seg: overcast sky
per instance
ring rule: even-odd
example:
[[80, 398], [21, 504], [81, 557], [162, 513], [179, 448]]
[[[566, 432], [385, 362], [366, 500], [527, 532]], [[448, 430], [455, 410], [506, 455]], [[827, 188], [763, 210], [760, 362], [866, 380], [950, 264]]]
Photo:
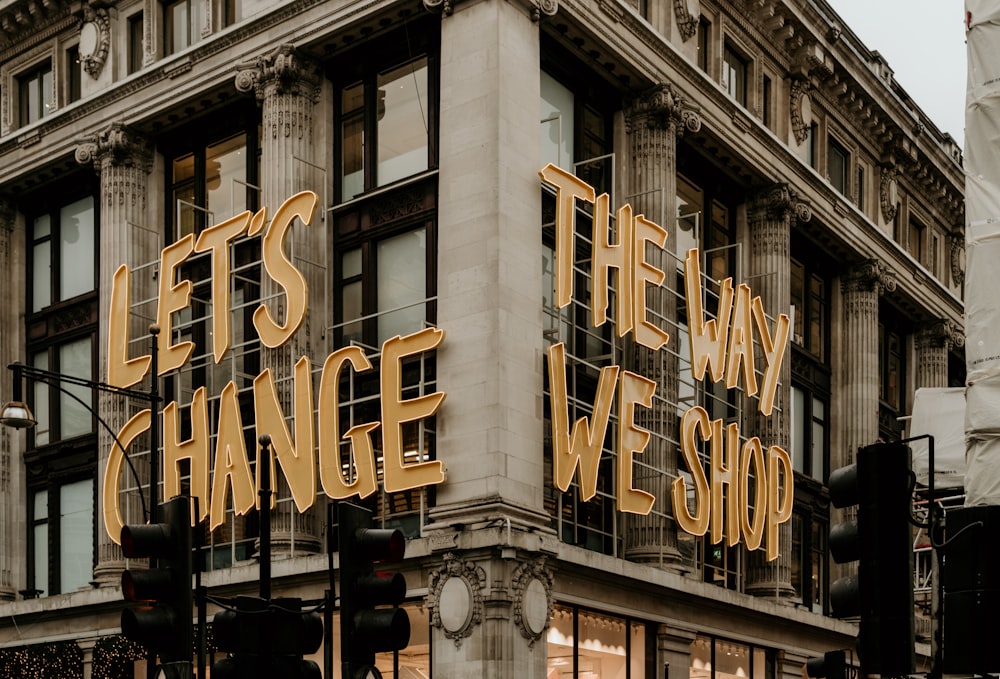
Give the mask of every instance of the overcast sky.
[[965, 9], [963, 0], [827, 0], [868, 49], [879, 52], [885, 57], [893, 71], [895, 79], [942, 132], [948, 132], [961, 146], [964, 142], [964, 123], [967, 75], [964, 18]]

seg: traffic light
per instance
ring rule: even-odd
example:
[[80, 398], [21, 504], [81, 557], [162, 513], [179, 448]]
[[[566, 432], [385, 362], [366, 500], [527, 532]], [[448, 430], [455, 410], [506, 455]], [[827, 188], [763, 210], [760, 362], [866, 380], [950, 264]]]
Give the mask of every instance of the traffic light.
[[947, 540], [942, 548], [944, 557], [941, 569], [944, 593], [944, 619], [942, 644], [943, 672], [949, 674], [969, 674], [986, 675], [993, 674], [1000, 665], [1000, 648], [995, 643], [996, 612], [1000, 606], [1000, 545], [992, 539], [1000, 530], [1000, 505], [980, 505], [967, 507], [952, 508], [947, 511], [945, 525]]
[[398, 607], [406, 596], [405, 578], [399, 573], [375, 573], [375, 563], [400, 563], [405, 553], [405, 538], [399, 530], [373, 528], [372, 513], [368, 510], [342, 501], [338, 506], [340, 575], [342, 679], [380, 678], [380, 674], [375, 667], [375, 653], [401, 650], [408, 644], [410, 631], [409, 619], [405, 611]]
[[[144, 605], [123, 609], [121, 616], [121, 627], [124, 636], [156, 652], [164, 665], [190, 665], [192, 654], [192, 537], [190, 519], [190, 499], [179, 495], [159, 507], [162, 520], [158, 523], [123, 526], [120, 536], [122, 551], [128, 559], [150, 558], [156, 560], [150, 569], [127, 569], [122, 572], [121, 583], [123, 595], [126, 601], [139, 602]], [[172, 667], [163, 667], [168, 676], [174, 674]]]
[[830, 551], [837, 564], [859, 560], [857, 574], [844, 577], [833, 583], [830, 594], [833, 615], [840, 618], [860, 616], [859, 655], [862, 671], [867, 674], [900, 675], [912, 673], [915, 669], [913, 606], [913, 549], [910, 517], [914, 477], [910, 470], [909, 449], [904, 443], [875, 443], [859, 449], [856, 464], [836, 470], [830, 476], [829, 486], [832, 504], [839, 509], [857, 505], [857, 519], [832, 527], [830, 534]]
[[823, 657], [809, 659], [805, 666], [805, 676], [810, 677], [824, 679], [847, 679], [847, 667], [845, 651], [840, 650], [826, 652]]
[[321, 616], [313, 610], [302, 611], [302, 599], [290, 598], [267, 600], [256, 597], [240, 596], [235, 599], [232, 606], [214, 615], [213, 632], [217, 649], [228, 653], [229, 657], [217, 660], [212, 667], [212, 679], [250, 679], [278, 677], [285, 679], [321, 679], [321, 670], [315, 662], [303, 659], [303, 655], [315, 653], [322, 643], [323, 625]]

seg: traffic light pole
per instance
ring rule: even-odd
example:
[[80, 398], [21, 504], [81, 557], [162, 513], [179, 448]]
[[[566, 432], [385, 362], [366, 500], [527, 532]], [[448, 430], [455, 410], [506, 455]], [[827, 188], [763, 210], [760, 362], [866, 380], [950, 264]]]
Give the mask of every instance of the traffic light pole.
[[259, 560], [259, 595], [261, 599], [269, 600], [271, 596], [271, 551], [270, 508], [272, 491], [270, 475], [271, 467], [271, 437], [266, 433], [259, 436], [260, 449], [258, 459], [260, 467], [260, 529], [258, 562]]

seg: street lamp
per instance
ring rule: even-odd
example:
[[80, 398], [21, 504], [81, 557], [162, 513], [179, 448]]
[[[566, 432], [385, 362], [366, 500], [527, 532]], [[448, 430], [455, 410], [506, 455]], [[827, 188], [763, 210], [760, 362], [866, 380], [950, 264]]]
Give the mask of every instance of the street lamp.
[[138, 399], [149, 403], [154, 415], [150, 424], [150, 473], [148, 506], [145, 499], [140, 495], [144, 516], [156, 520], [156, 516], [150, 517], [150, 508], [155, 512], [158, 506], [156, 493], [159, 482], [158, 421], [157, 416], [161, 399], [157, 386], [157, 337], [160, 331], [156, 323], [149, 326], [152, 348], [151, 370], [152, 374], [151, 387], [148, 392], [114, 386], [106, 383], [54, 372], [15, 362], [6, 366], [13, 372], [12, 399], [0, 407], [0, 425], [18, 429], [33, 428], [37, 423], [29, 407], [23, 399], [22, 380], [26, 379], [47, 384], [73, 399], [94, 416], [97, 421], [111, 437], [122, 451], [123, 456], [135, 479], [138, 488], [141, 484], [136, 469], [114, 431], [92, 406], [63, 385], [77, 386], [130, 398]]

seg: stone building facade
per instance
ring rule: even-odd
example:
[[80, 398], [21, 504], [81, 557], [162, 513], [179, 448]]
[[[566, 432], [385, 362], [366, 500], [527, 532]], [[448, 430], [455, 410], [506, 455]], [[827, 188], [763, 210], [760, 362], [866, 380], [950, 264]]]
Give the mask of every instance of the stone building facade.
[[[829, 618], [829, 474], [868, 442], [901, 438], [917, 387], [962, 385], [963, 207], [962, 150], [909, 99], [884, 59], [859, 41], [826, 0], [675, 0], [123, 0], [112, 2], [6, 0], [0, 13], [0, 359], [103, 382], [117, 360], [110, 314], [119, 266], [129, 270], [128, 358], [158, 352], [164, 396], [162, 498], [203, 489], [202, 579], [212, 597], [255, 593], [259, 513], [242, 505], [239, 471], [220, 475], [218, 441], [232, 445], [256, 474], [254, 382], [271, 375], [290, 438], [330, 435], [342, 462], [313, 472], [313, 500], [296, 498], [281, 472], [271, 530], [275, 595], [317, 599], [328, 587], [330, 485], [367, 434], [379, 461], [378, 490], [362, 499], [384, 524], [404, 529], [412, 641], [397, 657], [379, 658], [385, 675], [447, 677], [773, 679], [798, 675], [806, 658], [853, 645], [854, 625]], [[25, 396], [40, 423], [29, 431], [0, 430], [0, 656], [35, 677], [65, 661], [65, 676], [98, 677], [145, 673], [119, 642], [120, 572], [128, 565], [106, 527], [108, 494], [125, 522], [143, 521], [149, 474], [149, 436], [135, 439], [119, 479], [106, 477], [115, 435], [145, 404], [100, 392], [27, 384]], [[778, 556], [683, 531], [670, 501], [675, 479], [693, 480], [680, 452], [682, 415], [694, 407], [789, 455], [794, 475], [791, 517], [778, 528]], [[716, 314], [724, 279], [749, 286], [771, 323], [788, 314], [791, 331], [770, 412], [747, 385], [696, 377], [690, 349], [695, 310], [685, 292], [685, 258], [697, 248], [707, 315]], [[552, 347], [563, 346], [569, 422], [593, 420], [602, 367], [616, 367], [652, 382], [650, 404], [635, 407], [634, 424], [650, 438], [632, 460], [632, 483], [654, 498], [647, 514], [622, 512], [621, 412], [611, 412], [592, 494], [581, 465], [562, 491], [556, 477]], [[584, 199], [560, 218], [556, 191], [539, 173], [550, 162], [606, 196], [613, 224], [621, 227], [624, 204], [664, 230], [664, 240], [636, 254], [662, 277], [642, 287], [644, 321], [669, 337], [659, 349], [635, 341], [617, 310], [622, 280], [599, 278], [591, 263], [601, 210]], [[445, 331], [439, 345], [398, 362], [400, 400], [447, 394], [432, 415], [386, 427], [385, 341], [429, 328]], [[265, 261], [267, 224], [287, 199], [305, 190], [317, 196], [314, 212], [290, 226], [279, 248], [309, 292], [302, 316], [278, 263]], [[340, 370], [334, 412], [299, 408], [297, 370], [309, 370], [317, 395], [328, 356], [351, 345], [371, 364]], [[389, 490], [381, 452], [394, 446], [403, 465], [446, 469], [443, 481]], [[206, 415], [212, 478], [196, 470], [198, 414]], [[273, 347], [261, 340], [261, 314], [294, 331]], [[590, 298], [610, 288], [608, 323], [595, 323]], [[565, 307], [556, 298], [562, 254], [574, 293]], [[261, 218], [247, 229], [223, 230], [245, 209]], [[186, 302], [164, 312], [164, 300], [189, 281]], [[569, 215], [575, 224], [568, 250], [558, 239]], [[213, 278], [221, 252], [228, 253], [226, 281]]]

